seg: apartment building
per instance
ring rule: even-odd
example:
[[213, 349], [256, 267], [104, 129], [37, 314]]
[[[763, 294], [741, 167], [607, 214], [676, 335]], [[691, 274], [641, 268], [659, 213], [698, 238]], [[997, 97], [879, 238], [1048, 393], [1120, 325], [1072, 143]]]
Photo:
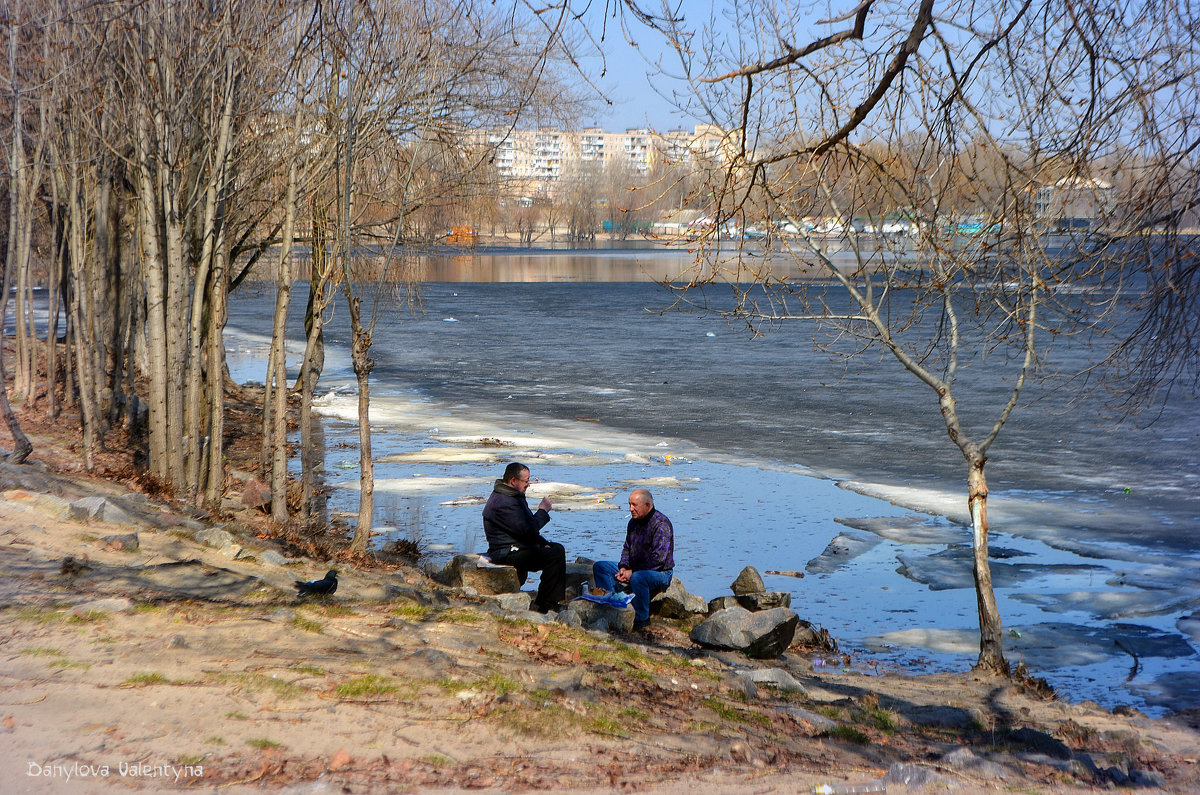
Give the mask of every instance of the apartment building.
[[555, 184], [570, 175], [581, 173], [590, 163], [603, 168], [611, 164], [627, 164], [633, 174], [644, 179], [663, 167], [689, 164], [700, 158], [721, 163], [726, 144], [726, 135], [714, 125], [700, 125], [689, 131], [681, 129], [660, 133], [647, 129], [629, 129], [622, 132], [609, 132], [595, 126], [572, 131], [543, 127], [535, 130], [487, 130], [469, 134], [468, 138], [486, 146], [494, 151], [493, 164], [502, 179], [526, 184], [526, 193], [553, 193]]

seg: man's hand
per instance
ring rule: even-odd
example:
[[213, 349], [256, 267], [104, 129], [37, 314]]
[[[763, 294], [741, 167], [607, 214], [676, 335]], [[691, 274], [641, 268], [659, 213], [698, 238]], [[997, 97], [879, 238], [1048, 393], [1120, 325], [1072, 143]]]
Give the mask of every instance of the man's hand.
[[539, 504], [538, 509], [543, 510], [550, 511], [552, 507], [551, 501], [547, 498], [543, 498]]
[[627, 568], [620, 568], [616, 574], [614, 579], [623, 584], [628, 584], [633, 573], [631, 569]]

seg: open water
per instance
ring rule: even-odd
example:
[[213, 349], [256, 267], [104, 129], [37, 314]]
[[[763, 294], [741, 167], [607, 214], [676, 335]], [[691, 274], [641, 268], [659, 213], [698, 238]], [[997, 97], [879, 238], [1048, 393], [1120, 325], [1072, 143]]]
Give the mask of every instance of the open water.
[[[667, 311], [674, 297], [652, 280], [678, 273], [688, 254], [655, 250], [580, 251], [518, 250], [428, 261], [418, 310], [389, 302], [376, 325], [372, 354], [373, 454], [432, 453], [378, 466], [377, 521], [382, 537], [412, 535], [442, 554], [483, 549], [478, 505], [501, 468], [500, 463], [438, 459], [437, 450], [484, 438], [501, 438], [537, 456], [527, 462], [539, 480], [582, 485], [597, 497], [564, 505], [545, 532], [576, 554], [594, 558], [619, 554], [629, 481], [660, 483], [655, 500], [676, 525], [678, 577], [705, 599], [723, 594], [742, 566], [807, 573], [805, 578], [767, 575], [768, 589], [790, 591], [800, 616], [826, 627], [869, 666], [960, 670], [974, 660], [978, 640], [965, 529], [965, 466], [945, 432], [933, 393], [890, 360], [840, 361], [814, 350], [812, 328], [795, 322], [757, 339], [709, 310]], [[992, 448], [988, 466], [995, 574], [1010, 654], [1071, 698], [1134, 704], [1148, 711], [1200, 705], [1200, 551], [1200, 404], [1176, 395], [1147, 428], [1104, 415], [1101, 397], [1034, 384]], [[335, 511], [355, 511], [355, 420], [345, 311], [339, 306], [327, 330], [328, 359], [322, 382], [330, 479], [341, 482], [330, 504]], [[234, 296], [229, 317], [231, 365], [240, 380], [261, 380], [263, 344], [269, 335], [273, 293], [247, 291]], [[992, 420], [1010, 388], [987, 362], [975, 362], [959, 377], [959, 406], [975, 434]], [[1053, 352], [1069, 369], [1097, 353], [1064, 341]], [[294, 296], [293, 338], [300, 349], [303, 293]], [[728, 302], [724, 292], [711, 292], [707, 301]]]

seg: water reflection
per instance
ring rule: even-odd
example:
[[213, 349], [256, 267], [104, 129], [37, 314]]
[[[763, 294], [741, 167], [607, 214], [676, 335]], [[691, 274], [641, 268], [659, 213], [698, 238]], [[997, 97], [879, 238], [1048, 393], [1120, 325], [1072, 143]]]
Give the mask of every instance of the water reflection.
[[[800, 245], [783, 250], [767, 251], [761, 246], [732, 242], [702, 251], [693, 243], [657, 244], [651, 242], [629, 243], [593, 248], [524, 248], [495, 246], [466, 249], [445, 249], [420, 255], [413, 274], [417, 280], [425, 282], [641, 282], [684, 281], [710, 277], [716, 272], [720, 281], [761, 277], [767, 268], [777, 277], [793, 278], [823, 274], [821, 266], [815, 261], [817, 250], [840, 267], [853, 270], [860, 262], [845, 247], [844, 241], [830, 240], [814, 246]], [[873, 255], [878, 256], [886, 250], [881, 247]]]

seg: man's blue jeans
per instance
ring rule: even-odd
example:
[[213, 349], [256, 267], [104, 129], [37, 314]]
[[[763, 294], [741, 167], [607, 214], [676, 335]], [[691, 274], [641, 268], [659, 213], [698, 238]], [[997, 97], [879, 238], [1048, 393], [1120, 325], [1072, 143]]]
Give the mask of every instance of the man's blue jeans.
[[619, 569], [619, 563], [612, 561], [596, 561], [593, 566], [593, 576], [596, 587], [603, 589], [608, 592], [625, 591], [632, 592], [634, 596], [632, 603], [636, 622], [646, 622], [649, 618], [650, 599], [655, 595], [668, 587], [672, 578], [672, 571], [641, 570], [632, 572], [628, 585], [616, 581], [615, 576]]

